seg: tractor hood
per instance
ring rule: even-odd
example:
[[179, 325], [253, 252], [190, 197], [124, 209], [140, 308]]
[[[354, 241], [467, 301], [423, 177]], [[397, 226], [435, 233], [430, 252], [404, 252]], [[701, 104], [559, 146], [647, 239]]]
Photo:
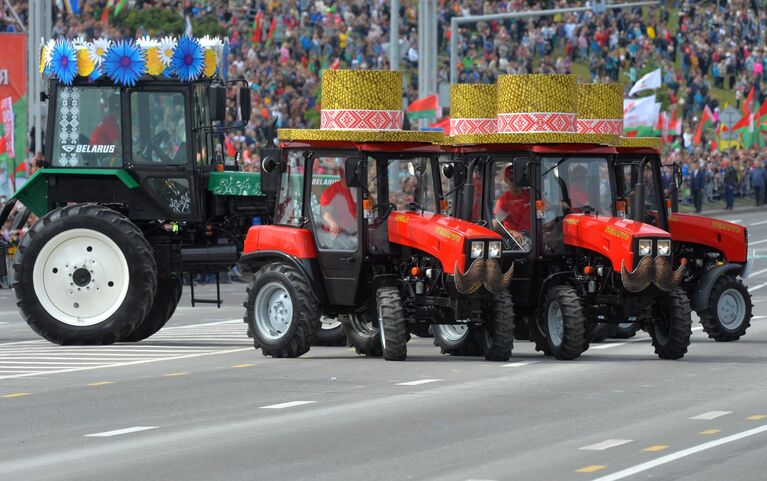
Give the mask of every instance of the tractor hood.
[[461, 269], [466, 269], [466, 256], [468, 249], [467, 243], [473, 240], [501, 240], [501, 236], [493, 231], [470, 222], [443, 215], [426, 212], [395, 211], [390, 214], [388, 221], [389, 242], [420, 250], [440, 260], [445, 272], [452, 273], [457, 262]]
[[747, 229], [743, 226], [730, 222], [697, 215], [674, 213], [669, 218], [669, 228], [673, 241], [701, 245], [720, 251], [729, 262], [741, 263], [746, 262], [747, 254]]
[[563, 222], [563, 234], [565, 244], [574, 247], [578, 247], [597, 252], [609, 258], [616, 272], [620, 272], [623, 262], [628, 269], [634, 266], [636, 244], [635, 239], [644, 238], [661, 239], [670, 237], [669, 233], [653, 226], [641, 222], [613, 217], [584, 214], [571, 214], [566, 216]]

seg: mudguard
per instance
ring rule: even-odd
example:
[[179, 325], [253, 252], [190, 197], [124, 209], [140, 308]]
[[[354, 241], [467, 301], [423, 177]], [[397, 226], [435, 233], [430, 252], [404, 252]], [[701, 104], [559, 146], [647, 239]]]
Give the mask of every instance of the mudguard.
[[744, 264], [729, 263], [724, 265], [713, 268], [703, 274], [698, 281], [690, 294], [691, 308], [696, 311], [701, 311], [707, 307], [711, 290], [718, 279], [725, 275], [738, 275], [744, 271]]
[[317, 301], [323, 304], [327, 303], [327, 297], [316, 260], [312, 258], [298, 258], [281, 251], [269, 250], [263, 250], [243, 254], [240, 258], [239, 263], [248, 266], [252, 267], [256, 270], [264, 265], [274, 262], [281, 262], [290, 265], [303, 274], [308, 283], [312, 286], [312, 292], [317, 296]]

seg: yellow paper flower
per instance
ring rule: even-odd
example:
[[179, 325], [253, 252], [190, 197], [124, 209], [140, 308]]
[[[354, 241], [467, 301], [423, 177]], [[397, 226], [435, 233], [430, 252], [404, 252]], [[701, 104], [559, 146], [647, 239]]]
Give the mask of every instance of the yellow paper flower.
[[156, 76], [160, 75], [164, 70], [165, 66], [161, 60], [157, 47], [151, 47], [146, 49], [146, 71], [149, 75]]
[[47, 65], [47, 50], [46, 52], [47, 47], [43, 45], [41, 52], [39, 69], [41, 74], [43, 74]]
[[208, 77], [212, 77], [215, 73], [216, 69], [216, 55], [213, 49], [209, 48], [205, 50], [204, 59], [204, 75]]
[[95, 64], [90, 57], [90, 54], [87, 48], [81, 48], [77, 50], [78, 68], [78, 75], [84, 77], [88, 77], [94, 72]]

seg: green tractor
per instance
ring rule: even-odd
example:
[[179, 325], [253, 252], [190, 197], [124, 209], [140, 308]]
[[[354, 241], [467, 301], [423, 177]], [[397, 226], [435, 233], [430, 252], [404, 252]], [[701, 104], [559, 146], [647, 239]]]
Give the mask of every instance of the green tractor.
[[[16, 224], [24, 222], [31, 211], [40, 218], [21, 240], [13, 262], [12, 284], [21, 314], [36, 333], [56, 344], [108, 344], [120, 341], [138, 341], [153, 335], [167, 322], [180, 300], [184, 273], [222, 273], [236, 263], [241, 254], [245, 235], [255, 218], [272, 212], [260, 190], [260, 174], [240, 171], [234, 159], [226, 159], [224, 131], [245, 126], [250, 116], [250, 92], [244, 81], [224, 82], [217, 76], [187, 81], [144, 75], [132, 86], [119, 85], [105, 76], [95, 80], [77, 76], [69, 85], [51, 78], [48, 91], [40, 96], [49, 103], [44, 163], [6, 206], [0, 218], [4, 222], [17, 200], [25, 206], [17, 215]], [[197, 299], [192, 288], [192, 303], [221, 303], [220, 288], [215, 299]]]

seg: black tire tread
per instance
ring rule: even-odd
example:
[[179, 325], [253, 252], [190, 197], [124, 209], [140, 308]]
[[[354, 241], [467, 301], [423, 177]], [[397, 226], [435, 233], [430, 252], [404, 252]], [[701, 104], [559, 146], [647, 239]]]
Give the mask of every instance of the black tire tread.
[[484, 332], [474, 326], [469, 326], [466, 337], [455, 345], [451, 342], [444, 339], [436, 327], [432, 331], [434, 339], [433, 344], [440, 348], [441, 353], [445, 355], [458, 356], [467, 356], [471, 357], [482, 356], [485, 354], [485, 347]]
[[514, 337], [514, 325], [515, 317], [512, 296], [507, 292], [494, 296], [492, 304], [492, 323], [485, 329], [492, 329], [490, 341], [486, 347], [485, 352], [485, 359], [489, 361], [498, 361], [503, 362], [508, 361], [512, 353]]
[[547, 330], [548, 323], [545, 318], [550, 300], [554, 297], [558, 301], [562, 310], [564, 329], [562, 346], [554, 346], [546, 339], [548, 349], [554, 357], [560, 360], [572, 360], [577, 358], [588, 349], [589, 344], [587, 337], [586, 321], [580, 298], [573, 287], [565, 285], [560, 285], [551, 288], [546, 296], [541, 315], [545, 317], [540, 321]]
[[[700, 322], [708, 337], [719, 342], [731, 342], [740, 339], [746, 332], [749, 327], [752, 316], [753, 306], [750, 293], [740, 280], [732, 276], [722, 276], [715, 283], [711, 290], [708, 303], [705, 309], [699, 312]], [[739, 327], [737, 331], [728, 331], [724, 329], [718, 319], [716, 306], [713, 300], [718, 300], [721, 294], [729, 288], [738, 289], [744, 297], [746, 304], [746, 314], [742, 323]]]
[[314, 341], [313, 346], [346, 346], [347, 340], [343, 328], [343, 322], [335, 328], [329, 330], [320, 328]]
[[[371, 336], [362, 335], [354, 330], [350, 323], [343, 323], [343, 331], [346, 338], [347, 346], [355, 349], [357, 354], [369, 357], [381, 357], [383, 354], [383, 348], [381, 342], [379, 330]], [[377, 319], [373, 318], [372, 323], [375, 329], [378, 325]], [[373, 316], [368, 311], [366, 315]]]
[[157, 332], [167, 323], [174, 313], [182, 295], [183, 287], [182, 281], [180, 277], [158, 278], [155, 298], [149, 311], [145, 317], [121, 342], [137, 342], [148, 338]]
[[386, 342], [386, 346], [383, 350], [383, 356], [385, 360], [392, 361], [404, 361], [407, 356], [407, 344], [409, 337], [406, 322], [404, 316], [403, 304], [399, 290], [395, 287], [382, 287], [377, 290], [376, 295], [378, 305], [383, 325], [383, 335]]
[[669, 310], [669, 316], [670, 328], [665, 344], [657, 337], [655, 326], [649, 323], [648, 328], [655, 352], [661, 359], [681, 359], [687, 352], [692, 332], [692, 325], [691, 310], [688, 298], [684, 290], [678, 288], [666, 294], [658, 300], [656, 306], [666, 306]]

